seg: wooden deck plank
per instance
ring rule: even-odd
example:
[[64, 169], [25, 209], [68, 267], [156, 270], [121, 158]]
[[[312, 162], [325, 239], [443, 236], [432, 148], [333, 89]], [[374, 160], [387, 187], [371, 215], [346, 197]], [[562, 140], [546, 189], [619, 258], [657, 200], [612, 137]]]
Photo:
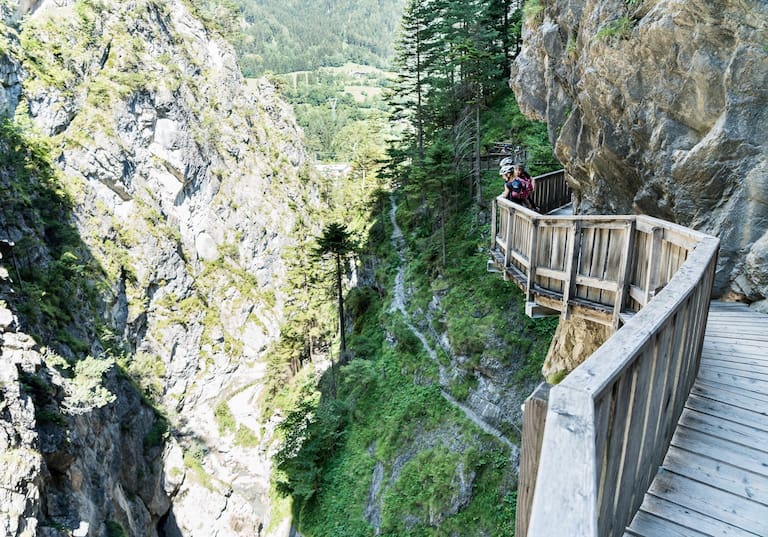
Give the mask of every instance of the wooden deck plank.
[[747, 532], [751, 532], [758, 536], [768, 535], [768, 507], [697, 481], [661, 469], [649, 490], [651, 494], [662, 497], [685, 508], [705, 514], [714, 519], [743, 529]]
[[768, 329], [768, 322], [755, 323], [744, 319], [740, 321], [736, 319], [722, 318], [716, 318], [708, 320], [707, 329], [707, 336], [726, 338], [738, 340], [743, 333], [755, 336], [765, 335], [765, 330]]
[[714, 300], [710, 302], [710, 310], [725, 311], [733, 311], [754, 312], [754, 310], [751, 310], [748, 305], [743, 303], [725, 302]]
[[666, 470], [706, 484], [739, 496], [745, 497], [768, 508], [768, 476], [763, 476], [744, 471], [723, 461], [719, 461], [685, 450], [671, 446], [664, 461], [663, 466]]
[[[764, 334], [768, 331], [768, 323], [761, 323], [760, 325], [752, 324], [738, 325], [739, 334], [757, 335]], [[723, 332], [733, 329], [734, 325], [732, 322], [725, 322], [721, 323], [715, 322], [708, 322], [707, 328], [710, 334], [718, 335], [717, 330], [724, 336]], [[738, 340], [738, 337], [734, 338]]]
[[724, 343], [734, 342], [733, 343], [749, 345], [758, 345], [768, 343], [768, 334], [764, 332], [760, 334], [749, 333], [741, 331], [740, 327], [733, 326], [733, 329], [738, 331], [732, 334], [718, 333], [711, 333], [707, 334], [707, 339], [715, 343], [721, 342]]
[[[708, 325], [715, 329], [725, 326], [734, 326], [759, 327], [765, 325], [767, 320], [755, 316], [755, 314], [750, 312], [740, 313], [732, 313], [720, 312], [710, 309], [708, 317]], [[709, 319], [711, 319], [711, 326], [709, 323]]]
[[711, 436], [730, 440], [736, 443], [759, 450], [765, 450], [768, 445], [768, 432], [756, 430], [754, 428], [735, 422], [718, 417], [696, 411], [689, 408], [682, 414], [679, 425], [707, 434]]
[[768, 477], [768, 458], [765, 451], [733, 443], [726, 439], [712, 437], [704, 433], [681, 426], [676, 431], [671, 442], [673, 446], [700, 454], [744, 470]]
[[729, 316], [742, 318], [749, 317], [750, 322], [764, 322], [764, 319], [757, 316], [758, 312], [748, 309], [750, 308], [735, 309], [713, 308], [711, 302], [709, 312], [716, 318], [724, 318]]
[[768, 408], [762, 405], [756, 404], [754, 399], [739, 393], [715, 390], [704, 385], [695, 385], [692, 390], [687, 402], [687, 407], [734, 421], [763, 430], [768, 430]]
[[736, 374], [741, 371], [748, 373], [756, 373], [762, 375], [768, 375], [768, 363], [765, 365], [759, 365], [755, 363], [747, 364], [728, 359], [730, 357], [720, 357], [702, 356], [701, 363], [702, 367], [711, 368], [719, 368], [726, 369], [726, 368]]
[[749, 311], [749, 307], [745, 304], [740, 302], [729, 302], [716, 300], [712, 300], [710, 304], [710, 309], [723, 309], [744, 310]]
[[[710, 324], [708, 328], [707, 336], [715, 343], [740, 343], [745, 340], [756, 338], [758, 342], [762, 340], [763, 344], [768, 336], [768, 325], [761, 327], [749, 327], [739, 328], [739, 333], [736, 335], [729, 335], [724, 333], [725, 330], [734, 330], [733, 325], [720, 327], [714, 327]], [[721, 331], [719, 334], [711, 332], [713, 328]]]
[[735, 352], [756, 353], [761, 356], [765, 356], [761, 352], [765, 347], [765, 342], [754, 341], [746, 340], [742, 338], [734, 337], [722, 338], [724, 337], [718, 337], [708, 332], [705, 337], [705, 343], [714, 348], [728, 348], [730, 352], [734, 352], [730, 349], [735, 349]]
[[755, 313], [748, 310], [732, 310], [714, 309], [710, 307], [709, 311], [714, 321], [727, 321], [735, 319], [749, 323], [757, 323], [757, 324], [765, 322], [764, 320], [754, 316]]
[[768, 360], [760, 357], [749, 356], [745, 356], [734, 354], [730, 354], [722, 352], [717, 352], [710, 349], [702, 353], [702, 358], [710, 358], [714, 360], [721, 361], [734, 362], [749, 365], [755, 365], [759, 366], [768, 364]]
[[754, 366], [751, 370], [744, 367], [739, 368], [737, 364], [733, 364], [718, 362], [714, 362], [710, 360], [702, 360], [702, 364], [706, 372], [723, 374], [733, 376], [742, 377], [753, 380], [759, 384], [763, 384], [763, 388], [768, 388], [768, 368], [760, 366]]
[[752, 399], [757, 408], [763, 405], [763, 403], [768, 404], [768, 393], [745, 392], [737, 387], [723, 384], [709, 380], [697, 379], [697, 384], [701, 384], [702, 389], [729, 392], [735, 395], [740, 395], [749, 399]]
[[759, 378], [755, 378], [757, 375], [750, 377], [739, 374], [735, 374], [730, 371], [723, 371], [712, 368], [707, 368], [699, 372], [699, 377], [703, 379], [713, 380], [717, 382], [738, 386], [746, 390], [760, 392], [764, 393], [768, 387], [766, 380]]
[[699, 532], [692, 529], [677, 524], [667, 519], [660, 517], [653, 513], [640, 510], [637, 514], [626, 532], [624, 536], [633, 537], [707, 537], [708, 534]]
[[703, 346], [703, 352], [710, 350], [717, 352], [724, 352], [730, 354], [736, 354], [741, 356], [765, 359], [765, 351], [764, 347], [752, 345], [748, 345], [737, 343], [724, 343], [711, 341], [705, 338]]
[[[709, 537], [755, 537], [754, 533], [745, 531], [735, 526], [669, 501], [652, 495], [647, 495], [641, 512], [654, 517], [660, 520], [669, 522], [666, 526], [656, 525], [659, 531], [651, 533], [640, 533], [644, 537], [666, 537], [668, 533], [663, 533], [667, 528], [671, 528], [675, 531], [682, 527], [687, 531], [686, 535], [705, 535]], [[669, 523], [670, 519], [678, 523]], [[630, 528], [634, 530], [634, 521]], [[645, 522], [644, 517], [640, 519]]]

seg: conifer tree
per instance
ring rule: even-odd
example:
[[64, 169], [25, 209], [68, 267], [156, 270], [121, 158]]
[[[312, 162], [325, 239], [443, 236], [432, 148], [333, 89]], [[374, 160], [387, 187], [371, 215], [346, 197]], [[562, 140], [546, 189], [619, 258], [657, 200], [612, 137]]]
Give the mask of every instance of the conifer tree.
[[314, 251], [317, 256], [322, 257], [326, 255], [331, 254], [335, 261], [335, 271], [340, 337], [340, 353], [343, 359], [346, 352], [346, 344], [342, 279], [342, 261], [351, 253], [356, 250], [350, 233], [343, 224], [335, 223], [331, 223], [325, 227], [322, 234], [317, 240], [317, 246]]
[[[393, 102], [398, 109], [395, 119], [408, 119], [415, 134], [413, 139], [404, 138], [400, 152], [390, 151], [401, 158], [408, 156], [410, 146], [415, 165], [423, 165], [427, 148], [450, 130], [454, 132], [455, 164], [464, 167], [471, 158], [473, 162], [467, 197], [482, 205], [481, 177], [479, 161], [482, 147], [480, 113], [500, 91], [505, 91], [510, 62], [517, 49], [520, 0], [409, 0], [397, 48], [399, 78], [396, 82]], [[423, 174], [408, 174], [409, 178], [418, 180]]]
[[411, 121], [415, 130], [417, 155], [420, 161], [424, 157], [424, 81], [424, 52], [427, 45], [429, 25], [431, 15], [430, 0], [408, 0], [401, 21], [394, 63], [398, 75], [393, 96], [389, 97], [397, 115]]

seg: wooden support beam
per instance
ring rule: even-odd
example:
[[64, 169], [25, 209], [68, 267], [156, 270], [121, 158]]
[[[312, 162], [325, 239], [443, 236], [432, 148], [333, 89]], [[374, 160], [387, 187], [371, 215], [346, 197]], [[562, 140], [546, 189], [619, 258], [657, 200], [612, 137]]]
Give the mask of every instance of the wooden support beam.
[[539, 318], [556, 316], [560, 316], [560, 311], [543, 306], [534, 301], [526, 301], [526, 315], [531, 318]]

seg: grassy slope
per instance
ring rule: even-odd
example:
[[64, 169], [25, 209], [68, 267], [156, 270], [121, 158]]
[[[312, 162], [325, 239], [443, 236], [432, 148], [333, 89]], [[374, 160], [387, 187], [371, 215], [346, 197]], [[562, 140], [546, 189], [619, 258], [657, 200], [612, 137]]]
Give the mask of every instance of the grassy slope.
[[[368, 302], [363, 321], [349, 340], [350, 348], [357, 351], [359, 358], [339, 370], [338, 401], [324, 395], [320, 405], [340, 407], [346, 423], [327, 459], [317, 461], [320, 473], [317, 494], [302, 506], [296, 505], [295, 522], [305, 536], [372, 536], [372, 527], [365, 519], [376, 464], [381, 464], [382, 482], [373, 510], [379, 512], [382, 535], [428, 536], [453, 533], [463, 535], [512, 535], [514, 520], [514, 474], [507, 449], [501, 442], [479, 430], [441, 397], [439, 387], [434, 383], [436, 368], [422, 351], [420, 342], [409, 332], [399, 317], [385, 310], [383, 301], [375, 298]], [[461, 479], [472, 482], [471, 499], [461, 493]], [[387, 343], [381, 327], [393, 335], [397, 343]]]

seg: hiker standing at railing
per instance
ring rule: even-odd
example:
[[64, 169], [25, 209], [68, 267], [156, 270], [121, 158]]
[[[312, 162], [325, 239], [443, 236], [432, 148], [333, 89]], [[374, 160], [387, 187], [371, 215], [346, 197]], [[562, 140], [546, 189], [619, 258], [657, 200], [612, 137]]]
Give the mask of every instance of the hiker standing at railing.
[[501, 168], [499, 173], [504, 179], [504, 191], [503, 195], [506, 200], [531, 208], [527, 199], [527, 183], [519, 177], [516, 174], [514, 166], [510, 165]]
[[504, 188], [503, 197], [508, 200], [521, 204], [523, 203], [523, 186], [521, 181], [514, 177], [514, 165], [502, 165], [499, 171], [499, 175], [504, 179]]
[[514, 174], [523, 184], [524, 188], [524, 204], [529, 208], [538, 212], [540, 212], [539, 208], [533, 203], [532, 195], [535, 188], [535, 180], [528, 174], [523, 165], [519, 164], [515, 165]]
[[519, 165], [516, 166], [508, 165], [502, 167], [499, 172], [505, 181], [504, 198], [522, 205], [530, 209], [538, 211], [529, 196], [533, 191], [535, 187], [534, 181], [527, 173], [523, 167]]

